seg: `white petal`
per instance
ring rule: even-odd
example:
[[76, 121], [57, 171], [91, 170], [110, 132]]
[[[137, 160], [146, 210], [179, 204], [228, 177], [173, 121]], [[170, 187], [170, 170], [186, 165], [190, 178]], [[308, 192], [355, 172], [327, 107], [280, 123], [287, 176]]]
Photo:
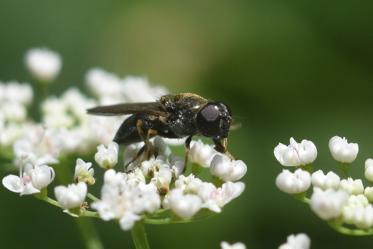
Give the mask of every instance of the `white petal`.
[[202, 203], [201, 198], [196, 195], [189, 194], [183, 195], [180, 189], [174, 189], [170, 194], [169, 199], [169, 203], [170, 207], [175, 214], [182, 218], [190, 218], [199, 211], [202, 205]]
[[119, 221], [121, 228], [126, 231], [126, 230], [130, 230], [132, 228], [136, 221], [140, 220], [141, 217], [135, 214], [131, 213], [125, 213]]
[[31, 179], [32, 179], [32, 183], [34, 187], [40, 190], [46, 187], [54, 180], [55, 174], [54, 170], [50, 167], [45, 165], [41, 165], [34, 168], [30, 173]]
[[13, 192], [18, 193], [22, 192], [23, 190], [23, 185], [19, 177], [15, 175], [8, 175], [2, 179], [2, 183], [4, 187]]
[[222, 242], [221, 245], [221, 249], [246, 249], [246, 247], [243, 243], [239, 242], [232, 244], [230, 244], [226, 242]]

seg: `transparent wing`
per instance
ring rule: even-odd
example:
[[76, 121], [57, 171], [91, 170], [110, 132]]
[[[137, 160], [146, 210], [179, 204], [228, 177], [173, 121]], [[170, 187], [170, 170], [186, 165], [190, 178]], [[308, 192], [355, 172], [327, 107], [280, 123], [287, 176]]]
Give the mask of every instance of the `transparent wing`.
[[162, 104], [158, 102], [149, 102], [145, 103], [127, 103], [112, 105], [104, 106], [100, 106], [89, 109], [87, 111], [88, 114], [96, 115], [109, 116], [113, 116], [131, 114], [142, 113], [160, 116], [167, 116], [167, 112]]

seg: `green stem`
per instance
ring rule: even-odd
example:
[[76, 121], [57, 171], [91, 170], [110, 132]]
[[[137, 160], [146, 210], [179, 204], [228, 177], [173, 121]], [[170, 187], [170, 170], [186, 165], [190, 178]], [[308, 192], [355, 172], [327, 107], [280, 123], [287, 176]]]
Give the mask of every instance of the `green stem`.
[[[104, 247], [100, 240], [99, 236], [95, 229], [93, 222], [90, 220], [82, 218], [76, 218], [78, 219], [73, 219], [75, 220], [83, 240], [84, 240], [85, 246], [88, 249], [103, 249]], [[69, 181], [69, 179], [72, 179], [72, 175], [69, 171], [69, 170], [68, 166], [70, 162], [67, 159], [66, 162], [59, 165], [59, 170], [57, 175], [58, 179], [61, 183], [65, 183]], [[87, 211], [81, 216], [93, 217], [94, 212], [90, 213], [91, 212]], [[49, 200], [48, 202], [52, 204]]]
[[159, 225], [176, 224], [183, 223], [187, 223], [192, 222], [192, 220], [186, 219], [174, 220], [171, 218], [169, 218], [157, 219], [148, 218], [144, 220], [146, 224]]
[[93, 195], [94, 194], [88, 193], [87, 196], [89, 199], [95, 202], [100, 201], [100, 199]]
[[352, 229], [342, 226], [342, 225], [331, 222], [329, 222], [328, 225], [338, 232], [345, 235], [356, 236], [369, 236], [373, 235], [373, 229], [364, 230], [358, 229]]
[[339, 168], [342, 173], [342, 174], [345, 178], [349, 177], [349, 174], [350, 164], [346, 163], [339, 163]]
[[48, 203], [54, 206], [58, 207], [62, 208], [61, 207], [57, 201], [51, 198], [47, 197], [44, 199], [47, 203]]
[[141, 221], [138, 221], [134, 226], [131, 231], [132, 238], [136, 249], [150, 249], [148, 242], [144, 225]]
[[75, 219], [85, 244], [86, 249], [103, 249], [104, 247], [100, 240], [98, 235], [93, 225], [92, 220], [91, 220], [84, 218], [79, 218]]
[[80, 212], [79, 215], [81, 217], [87, 217], [96, 218], [100, 218], [99, 214], [97, 212], [91, 211], [82, 211], [84, 212]]
[[33, 104], [32, 104], [30, 112], [35, 121], [40, 121], [41, 119], [41, 115], [40, 111], [41, 109], [41, 105], [43, 102], [48, 96], [48, 92], [49, 84], [48, 82], [44, 82], [36, 81], [33, 85], [35, 95]]
[[162, 210], [160, 211], [155, 213], [151, 216], [144, 217], [144, 221], [146, 224], [161, 225], [168, 224], [172, 224], [187, 223], [194, 222], [206, 219], [215, 215], [217, 214], [208, 210], [202, 210], [198, 213], [192, 218], [188, 219], [182, 219], [176, 216], [169, 213], [169, 210]]
[[313, 165], [311, 164], [306, 164], [308, 165], [304, 165], [302, 168], [302, 169], [308, 171], [311, 175], [313, 173], [314, 169]]
[[299, 194], [294, 194], [293, 197], [298, 200], [306, 204], [309, 204], [310, 203], [310, 199], [306, 196], [306, 193], [303, 193]]

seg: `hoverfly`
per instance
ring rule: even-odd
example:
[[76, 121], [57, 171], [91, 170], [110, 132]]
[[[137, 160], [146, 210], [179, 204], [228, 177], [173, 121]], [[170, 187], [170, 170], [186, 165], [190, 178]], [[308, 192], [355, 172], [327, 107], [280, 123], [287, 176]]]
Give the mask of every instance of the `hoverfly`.
[[139, 151], [136, 157], [131, 162], [135, 161], [143, 152], [148, 160], [152, 154], [156, 153], [148, 139], [158, 135], [167, 138], [186, 138], [185, 143], [186, 150], [185, 159], [185, 165], [186, 165], [190, 148], [190, 144], [193, 136], [204, 136], [212, 139], [218, 152], [224, 153], [232, 157], [227, 150], [227, 140], [232, 120], [232, 115], [228, 106], [221, 102], [215, 101], [210, 101], [196, 94], [189, 93], [163, 95], [157, 102], [133, 103], [128, 103], [105, 106], [100, 106], [93, 108], [87, 110], [89, 114], [106, 116], [131, 114], [131, 116], [124, 120], [117, 132], [113, 140], [117, 143], [126, 145], [143, 141], [144, 145]]

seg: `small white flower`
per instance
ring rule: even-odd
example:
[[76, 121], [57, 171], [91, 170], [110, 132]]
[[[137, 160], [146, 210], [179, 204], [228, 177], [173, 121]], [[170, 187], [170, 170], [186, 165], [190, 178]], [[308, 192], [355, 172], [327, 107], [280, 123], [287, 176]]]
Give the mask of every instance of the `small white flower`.
[[29, 84], [25, 83], [19, 83], [15, 81], [12, 81], [5, 84], [0, 87], [1, 94], [0, 92], [0, 101], [4, 103], [9, 102], [13, 103], [17, 103], [25, 106], [30, 104], [32, 102], [33, 98], [33, 92], [32, 88]]
[[94, 170], [92, 167], [92, 163], [88, 162], [85, 162], [81, 159], [77, 159], [75, 169], [74, 177], [75, 181], [80, 182], [85, 182], [90, 185], [94, 184], [95, 182], [94, 174]]
[[354, 195], [350, 196], [346, 205], [344, 206], [343, 211], [343, 221], [348, 224], [353, 224], [360, 228], [366, 229], [373, 225], [373, 208], [371, 204], [369, 204], [368, 199], [363, 195]]
[[167, 199], [169, 207], [175, 214], [182, 218], [186, 219], [190, 218], [200, 210], [202, 206], [202, 202], [201, 198], [197, 195], [193, 194], [184, 194], [182, 189], [174, 189], [169, 192]]
[[315, 188], [316, 187], [326, 190], [324, 189], [332, 188], [336, 189], [339, 188], [340, 182], [340, 178], [338, 175], [331, 171], [329, 172], [325, 175], [322, 170], [318, 170], [312, 174], [312, 184]]
[[305, 234], [301, 233], [296, 235], [291, 235], [287, 237], [287, 242], [279, 247], [279, 249], [309, 249], [311, 244], [310, 238]]
[[217, 153], [217, 152], [212, 146], [208, 144], [205, 144], [200, 140], [196, 141], [192, 141], [191, 144], [189, 154], [188, 156], [190, 161], [196, 163], [201, 166], [204, 167], [210, 167], [211, 162], [213, 158]]
[[89, 129], [90, 138], [94, 140], [96, 145], [97, 144], [109, 144], [112, 140], [115, 134], [119, 128], [122, 122], [123, 122], [122, 117], [118, 116], [110, 117], [109, 119], [108, 117], [89, 115], [86, 120], [87, 124], [87, 128]]
[[169, 189], [169, 186], [173, 177], [173, 172], [170, 165], [169, 164], [162, 156], [158, 156], [157, 158], [152, 157], [150, 160], [144, 161], [141, 163], [140, 168], [145, 176], [151, 179], [151, 182], [156, 186], [157, 186], [159, 192], [163, 195], [167, 193]]
[[332, 157], [337, 161], [344, 163], [351, 163], [356, 159], [359, 149], [358, 144], [356, 143], [348, 143], [348, 142], [346, 138], [342, 138], [338, 136], [333, 136], [329, 141], [329, 147]]
[[347, 192], [347, 193], [355, 195], [362, 194], [364, 193], [364, 187], [362, 182], [361, 179], [358, 179], [354, 180], [351, 178], [347, 178], [349, 179], [345, 179], [341, 180], [340, 184], [340, 188]]
[[82, 182], [80, 182], [76, 184], [71, 184], [66, 187], [67, 186], [56, 186], [54, 190], [56, 198], [58, 202], [61, 206], [64, 209], [68, 209], [77, 208], [81, 206], [85, 199], [87, 194], [87, 187], [86, 183]]
[[343, 207], [347, 201], [349, 196], [345, 191], [339, 190], [330, 189], [324, 190], [318, 188], [314, 188], [313, 195], [312, 193], [310, 204], [312, 210], [322, 219], [327, 220], [339, 217], [341, 215]]
[[289, 194], [297, 194], [302, 193], [307, 191], [311, 185], [311, 177], [310, 173], [306, 171], [301, 169], [298, 169], [293, 173], [288, 170], [284, 170], [277, 176], [276, 181], [276, 186], [282, 191]]
[[202, 198], [203, 202], [202, 207], [208, 208], [212, 211], [217, 213], [221, 212], [221, 208], [234, 199], [241, 195], [245, 188], [245, 184], [241, 182], [234, 182], [236, 183], [228, 182], [224, 183], [221, 187], [217, 188], [214, 184], [205, 182], [198, 188], [198, 195]]
[[210, 170], [211, 174], [225, 181], [236, 181], [240, 179], [246, 174], [247, 168], [246, 164], [242, 161], [240, 160], [232, 160], [227, 156], [223, 154], [219, 153], [214, 156], [211, 162]]
[[158, 100], [163, 95], [167, 94], [167, 89], [160, 87], [151, 87], [147, 79], [142, 77], [138, 77], [128, 76], [123, 79], [122, 82], [121, 88], [124, 99], [128, 100], [130, 102], [150, 102]]
[[200, 179], [196, 177], [192, 174], [191, 174], [187, 176], [182, 175], [181, 174], [175, 182], [175, 188], [181, 189], [185, 192], [190, 193], [198, 193], [202, 183], [203, 183]]
[[158, 155], [161, 155], [167, 157], [171, 155], [171, 149], [169, 147], [161, 137], [158, 136], [154, 138], [152, 142], [154, 147], [155, 147], [158, 153]]
[[148, 184], [145, 183], [145, 178], [140, 169], [135, 169], [133, 173], [125, 174], [127, 173], [117, 173], [112, 169], [105, 171], [104, 180], [104, 184], [101, 190], [101, 200], [93, 203], [92, 208], [96, 209], [103, 220], [118, 219], [122, 229], [127, 230], [131, 229], [135, 222], [140, 219], [142, 214], [146, 212], [151, 213], [155, 211], [160, 207], [161, 201], [156, 187], [152, 183]]
[[88, 71], [85, 78], [90, 91], [95, 95], [101, 99], [105, 99], [110, 98], [112, 101], [104, 103], [107, 104], [115, 104], [115, 102], [124, 101], [124, 100], [121, 94], [122, 87], [120, 79], [115, 75], [111, 73], [107, 72], [102, 69], [98, 68], [93, 68]]
[[184, 145], [186, 140], [186, 138], [163, 138], [164, 142], [169, 145], [172, 146], [177, 146]]
[[172, 166], [172, 170], [175, 177], [177, 177], [183, 173], [185, 167], [185, 163], [184, 159], [178, 156], [172, 155], [171, 155], [169, 159], [170, 166], [171, 164]]
[[38, 193], [44, 188], [48, 186], [54, 179], [55, 175], [54, 169], [46, 165], [35, 166], [29, 163], [20, 168], [20, 176], [13, 175], [9, 175], [3, 178], [2, 183], [4, 187], [13, 192], [20, 193], [20, 195], [28, 195]]
[[28, 126], [27, 123], [14, 124], [10, 123], [6, 125], [4, 120], [3, 123], [4, 121], [2, 129], [0, 129], [0, 145], [4, 146], [5, 147], [10, 147], [21, 137]]
[[95, 160], [102, 168], [107, 169], [112, 168], [117, 164], [118, 160], [118, 151], [119, 147], [117, 143], [113, 142], [112, 142], [106, 147], [103, 145], [99, 145], [97, 148], [97, 152], [95, 155]]
[[239, 242], [232, 244], [226, 243], [228, 242], [223, 241], [222, 243], [221, 241], [221, 249], [246, 249], [246, 247], [243, 243]]
[[0, 108], [0, 113], [2, 113], [4, 119], [9, 121], [12, 122], [19, 122], [23, 121], [27, 118], [27, 114], [26, 107], [23, 105], [19, 103], [15, 102], [4, 102], [6, 103], [1, 103]]
[[59, 54], [51, 50], [44, 48], [34, 48], [27, 51], [25, 58], [25, 62], [26, 66], [32, 75], [37, 79], [44, 82], [49, 82], [55, 79], [59, 73], [62, 66], [61, 58]]
[[274, 154], [279, 163], [284, 166], [297, 166], [310, 164], [316, 160], [317, 154], [317, 149], [313, 142], [308, 140], [302, 140], [301, 143], [297, 143], [293, 138], [290, 138], [290, 144], [287, 146], [281, 143], [274, 148]]
[[131, 229], [136, 222], [137, 221], [141, 219], [141, 217], [140, 216], [130, 212], [125, 212], [121, 218], [120, 217], [119, 223], [121, 228], [126, 231]]
[[365, 178], [368, 180], [373, 182], [373, 159], [370, 159], [370, 158], [365, 161]]
[[370, 202], [373, 202], [373, 187], [366, 187], [364, 191], [364, 194]]
[[13, 148], [14, 153], [16, 158], [15, 162], [23, 163], [30, 160], [33, 165], [37, 165], [48, 164], [48, 165], [57, 163], [59, 154], [62, 148], [62, 140], [59, 136], [59, 131], [54, 129], [46, 129], [40, 126], [28, 126], [23, 128], [28, 132], [24, 132], [20, 138], [14, 143]]

